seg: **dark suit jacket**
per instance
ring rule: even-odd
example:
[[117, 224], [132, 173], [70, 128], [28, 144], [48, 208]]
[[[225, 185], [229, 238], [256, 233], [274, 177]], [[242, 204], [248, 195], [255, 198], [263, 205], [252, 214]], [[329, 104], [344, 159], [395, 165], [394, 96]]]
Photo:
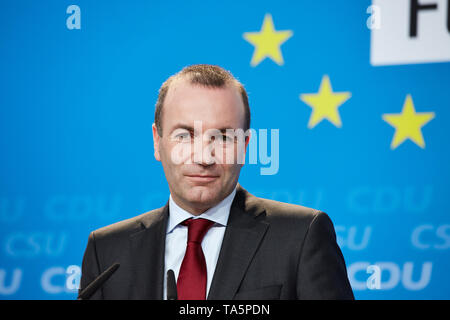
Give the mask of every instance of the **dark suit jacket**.
[[[344, 259], [338, 246], [332, 222], [325, 213], [310, 208], [254, 197], [238, 184], [237, 191], [230, 210], [230, 214], [216, 268], [207, 298], [216, 300], [245, 299], [353, 299], [353, 294], [347, 276]], [[80, 287], [84, 288], [98, 275], [114, 263], [119, 262], [121, 266], [91, 299], [163, 299], [165, 240], [169, 211], [167, 202], [164, 207], [148, 212], [136, 217], [96, 230], [90, 234], [82, 265], [82, 275]]]

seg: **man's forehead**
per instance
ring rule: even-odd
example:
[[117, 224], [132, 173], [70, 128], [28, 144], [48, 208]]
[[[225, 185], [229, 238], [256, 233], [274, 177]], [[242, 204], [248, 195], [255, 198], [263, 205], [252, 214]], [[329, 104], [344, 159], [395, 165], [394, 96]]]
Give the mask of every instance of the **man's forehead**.
[[170, 113], [190, 113], [194, 112], [196, 116], [203, 116], [207, 117], [210, 113], [219, 112], [222, 117], [226, 118], [234, 115], [241, 116], [241, 110], [244, 111], [242, 99], [236, 89], [233, 93], [233, 88], [229, 86], [219, 87], [208, 87], [196, 84], [191, 84], [185, 81], [184, 82], [175, 84], [176, 85], [170, 87], [164, 103], [165, 112]]
[[[200, 84], [190, 83], [188, 78], [184, 77], [179, 79], [175, 78], [170, 84], [164, 104], [163, 122], [165, 122], [167, 130], [171, 132], [177, 127], [175, 124], [183, 122], [185, 126], [193, 126], [194, 121], [203, 121], [204, 128], [238, 128], [243, 126], [244, 120], [244, 107], [242, 99], [237, 89], [229, 84], [222, 87], [208, 87]], [[234, 90], [234, 94], [230, 90]]]

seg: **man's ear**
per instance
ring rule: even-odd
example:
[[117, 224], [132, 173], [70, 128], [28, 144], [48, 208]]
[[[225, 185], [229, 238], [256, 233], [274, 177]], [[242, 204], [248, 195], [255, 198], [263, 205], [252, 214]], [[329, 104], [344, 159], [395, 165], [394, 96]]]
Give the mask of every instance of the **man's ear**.
[[159, 136], [157, 128], [155, 123], [153, 123], [152, 126], [153, 137], [154, 151], [154, 156], [157, 161], [161, 161], [159, 150], [160, 139], [161, 137]]
[[249, 141], [250, 143], [251, 135], [251, 130], [248, 130], [248, 135], [246, 135], [245, 140], [244, 158], [244, 165], [245, 163], [245, 159], [248, 147]]
[[245, 153], [246, 151], [251, 138], [251, 130], [248, 130], [248, 134], [245, 139]]

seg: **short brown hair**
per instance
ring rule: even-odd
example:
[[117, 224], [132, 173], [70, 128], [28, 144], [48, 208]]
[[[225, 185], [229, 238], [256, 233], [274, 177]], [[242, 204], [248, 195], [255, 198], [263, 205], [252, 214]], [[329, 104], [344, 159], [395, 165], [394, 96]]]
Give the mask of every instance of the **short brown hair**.
[[155, 123], [159, 136], [162, 136], [162, 113], [164, 101], [170, 85], [175, 79], [184, 78], [188, 79], [190, 83], [213, 88], [221, 88], [227, 85], [231, 85], [236, 87], [241, 95], [243, 101], [245, 118], [244, 127], [244, 132], [250, 128], [250, 111], [247, 93], [243, 85], [228, 71], [219, 66], [206, 64], [197, 64], [183, 68], [181, 71], [170, 77], [164, 82], [159, 90], [158, 99], [156, 103], [155, 114]]

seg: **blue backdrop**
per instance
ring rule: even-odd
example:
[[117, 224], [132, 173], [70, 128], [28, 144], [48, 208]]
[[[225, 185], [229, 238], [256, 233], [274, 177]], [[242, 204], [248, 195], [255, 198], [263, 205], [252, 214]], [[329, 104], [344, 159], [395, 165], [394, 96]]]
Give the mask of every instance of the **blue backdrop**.
[[[240, 184], [254, 195], [316, 208], [328, 213], [335, 225], [338, 241], [346, 260], [350, 279], [357, 299], [450, 299], [449, 145], [450, 129], [450, 64], [444, 61], [375, 64], [371, 58], [373, 32], [383, 27], [383, 16], [392, 18], [393, 13], [380, 2], [381, 16], [371, 16], [377, 9], [371, 1], [111, 1], [1, 1], [0, 102], [0, 299], [75, 299], [76, 267], [81, 263], [89, 231], [164, 205], [169, 195], [162, 167], [154, 158], [151, 127], [158, 90], [163, 81], [184, 66], [197, 63], [218, 64], [231, 71], [247, 88], [252, 114], [252, 127], [258, 132], [266, 128], [269, 140], [275, 129], [280, 137], [278, 157], [272, 145], [272, 164], [279, 164], [276, 174], [262, 175], [261, 169], [270, 165], [260, 162], [243, 166]], [[428, 23], [434, 12], [419, 13], [419, 38], [435, 26]], [[369, 265], [377, 266], [381, 272], [380, 288], [372, 288], [365, 283], [371, 276]], [[409, 0], [401, 1], [405, 14], [409, 12]], [[447, 50], [428, 46], [424, 51]]]

